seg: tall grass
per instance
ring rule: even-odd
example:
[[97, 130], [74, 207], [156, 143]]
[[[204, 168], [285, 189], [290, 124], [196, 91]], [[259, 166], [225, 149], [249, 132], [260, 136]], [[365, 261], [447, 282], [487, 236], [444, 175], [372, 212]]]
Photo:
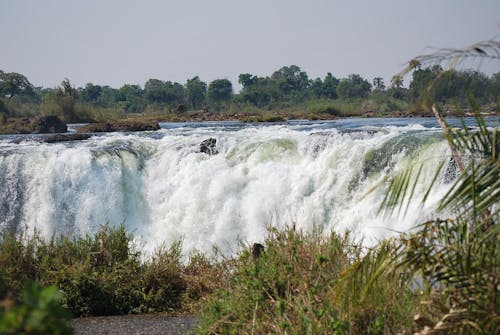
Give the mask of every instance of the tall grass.
[[54, 285], [63, 293], [62, 304], [70, 309], [74, 316], [105, 315], [166, 311], [184, 312], [195, 306], [199, 299], [214, 288], [208, 274], [217, 274], [216, 264], [202, 255], [196, 254], [188, 258], [187, 263], [181, 260], [181, 244], [177, 243], [168, 248], [159, 248], [152, 257], [146, 259], [134, 244], [132, 235], [126, 233], [124, 227], [112, 228], [104, 224], [96, 235], [72, 238], [58, 235], [47, 242], [36, 233], [21, 232], [17, 234], [6, 232], [0, 237], [0, 299], [8, 296], [17, 301], [21, 299], [23, 286], [29, 281], [34, 280], [45, 286]]
[[[399, 276], [388, 276], [372, 285], [369, 290], [359, 293], [363, 288], [355, 285], [365, 283], [350, 276], [350, 283], [344, 278], [348, 269], [362, 261], [362, 248], [354, 243], [348, 234], [340, 235], [335, 233], [323, 234], [318, 232], [306, 233], [290, 227], [281, 230], [271, 230], [265, 242], [265, 252], [256, 259], [247, 246], [226, 267], [226, 275], [229, 279], [228, 286], [223, 286], [214, 294], [208, 297], [201, 315], [199, 334], [393, 334], [399, 331], [411, 329], [411, 317], [417, 301], [412, 291], [403, 284]], [[382, 252], [377, 249], [373, 253]]]

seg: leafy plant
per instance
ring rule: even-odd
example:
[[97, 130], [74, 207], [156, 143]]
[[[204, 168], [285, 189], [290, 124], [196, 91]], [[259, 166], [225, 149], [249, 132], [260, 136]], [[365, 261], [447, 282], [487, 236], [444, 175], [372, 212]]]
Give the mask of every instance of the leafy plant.
[[23, 304], [11, 307], [12, 302], [7, 299], [3, 301], [3, 306], [0, 310], [0, 333], [5, 335], [14, 334], [18, 335], [39, 334], [65, 335], [74, 333], [72, 328], [67, 325], [66, 320], [70, 318], [71, 314], [65, 309], [60, 304], [62, 297], [61, 293], [53, 286], [43, 288], [37, 283], [32, 282], [27, 284], [24, 290]]
[[[491, 334], [500, 332], [500, 310], [498, 301], [500, 278], [500, 252], [498, 245], [500, 238], [498, 224], [500, 173], [499, 149], [500, 143], [496, 128], [488, 127], [475, 102], [471, 97], [470, 104], [475, 114], [476, 128], [470, 129], [462, 118], [462, 127], [454, 129], [447, 124], [438, 105], [434, 104], [432, 108], [442, 127], [450, 148], [451, 158], [461, 172], [438, 204], [437, 213], [449, 218], [432, 220], [419, 225], [413, 233], [403, 235], [390, 256], [384, 270], [404, 270], [422, 283], [426, 293], [422, 314], [416, 315], [416, 320], [427, 319], [421, 334], [459, 333], [464, 334]], [[412, 61], [405, 71], [409, 71], [424, 62], [451, 60], [452, 65], [468, 57], [485, 57], [498, 60], [500, 52], [500, 42], [489, 41], [476, 44], [463, 50], [445, 50], [436, 54], [419, 57]], [[420, 179], [421, 173], [413, 174], [409, 171], [404, 171], [391, 180], [381, 209], [387, 211], [400, 209], [414, 200], [412, 191]], [[444, 166], [444, 161], [435, 168], [435, 175], [427, 189], [429, 194]]]

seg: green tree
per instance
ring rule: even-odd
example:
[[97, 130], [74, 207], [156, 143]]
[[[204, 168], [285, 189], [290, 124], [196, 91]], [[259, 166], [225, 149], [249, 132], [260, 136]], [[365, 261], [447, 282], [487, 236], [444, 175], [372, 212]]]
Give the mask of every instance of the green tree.
[[188, 79], [186, 85], [187, 94], [189, 103], [193, 109], [201, 108], [205, 101], [207, 88], [207, 84], [205, 82], [201, 81], [199, 77], [196, 76], [191, 79]]
[[0, 123], [3, 124], [6, 122], [7, 118], [10, 114], [10, 112], [7, 108], [2, 100], [0, 98]]
[[243, 87], [243, 89], [248, 88], [255, 84], [257, 80], [257, 77], [253, 75], [246, 73], [239, 75], [239, 79], [238, 81]]
[[391, 86], [395, 88], [402, 88], [403, 86], [403, 77], [400, 75], [394, 75], [391, 79]]
[[218, 79], [213, 81], [209, 84], [207, 92], [207, 96], [210, 102], [215, 104], [226, 103], [230, 101], [232, 97], [233, 93], [232, 83], [226, 79]]
[[239, 98], [244, 102], [249, 103], [260, 108], [268, 108], [275, 102], [283, 98], [283, 96], [275, 81], [268, 77], [260, 77], [254, 76], [250, 77], [245, 74], [243, 79], [240, 74], [240, 83], [244, 83], [243, 88], [240, 93]]
[[489, 87], [491, 86], [492, 81], [483, 73], [476, 71], [469, 71], [471, 70], [461, 72], [465, 82], [464, 88], [461, 95], [466, 95], [470, 93], [474, 98], [483, 103], [487, 102], [489, 97], [488, 94]]
[[326, 97], [331, 99], [335, 99], [338, 97], [337, 92], [337, 85], [339, 84], [339, 80], [335, 77], [329, 72], [328, 72], [323, 81], [323, 87], [322, 94]]
[[17, 95], [22, 94], [32, 94], [33, 90], [33, 86], [24, 75], [18, 73], [12, 72], [4, 72], [0, 70], [0, 96], [5, 96], [9, 99]]
[[118, 90], [106, 85], [101, 87], [101, 91], [97, 104], [100, 106], [110, 108], [115, 107], [117, 102], [119, 101], [119, 94]]
[[488, 98], [493, 101], [498, 101], [498, 100], [500, 96], [500, 72], [497, 72], [491, 76], [488, 92]]
[[382, 77], [375, 77], [373, 80], [373, 86], [374, 90], [378, 91], [382, 91], [385, 90], [385, 85]]
[[89, 103], [96, 103], [98, 100], [101, 94], [102, 89], [101, 86], [92, 84], [93, 83], [87, 83], [85, 87], [80, 92], [80, 97], [82, 101]]
[[311, 82], [308, 77], [307, 73], [301, 70], [299, 66], [293, 65], [285, 66], [276, 71], [272, 74], [271, 79], [275, 82], [277, 87], [280, 91], [281, 95], [280, 100], [284, 99], [288, 99], [299, 100], [303, 98], [311, 84]]
[[186, 104], [186, 90], [182, 84], [176, 82], [172, 82], [168, 81], [166, 82], [165, 83], [165, 99], [169, 106], [173, 107]]
[[337, 93], [339, 98], [347, 99], [352, 98], [366, 98], [371, 89], [371, 84], [367, 80], [362, 78], [359, 74], [352, 74], [348, 76], [348, 78], [341, 79], [337, 87]]
[[[430, 85], [437, 76], [443, 71], [442, 66], [436, 65], [431, 68], [426, 68], [422, 69], [419, 61], [418, 63], [419, 65], [412, 75], [412, 79], [409, 86], [409, 90], [412, 97], [414, 101], [429, 99], [429, 92], [431, 87]], [[415, 60], [411, 62], [416, 62]]]
[[323, 81], [319, 78], [316, 79], [311, 83], [310, 88], [313, 96], [317, 98], [321, 98], [336, 99], [337, 97], [337, 86], [340, 81], [331, 74], [332, 73], [327, 73]]
[[78, 97], [78, 91], [71, 85], [70, 81], [66, 78], [61, 82], [60, 86], [56, 88], [53, 92], [43, 97], [43, 104], [44, 108], [48, 114], [60, 116], [65, 122], [73, 122], [86, 121], [86, 118], [82, 119], [76, 112], [76, 105]]
[[394, 75], [391, 79], [391, 85], [389, 89], [388, 90], [388, 94], [394, 98], [399, 99], [405, 99], [406, 97], [406, 90], [403, 86], [403, 77], [400, 75]]
[[131, 112], [136, 113], [141, 111], [144, 109], [143, 96], [143, 92], [142, 88], [138, 85], [134, 85], [126, 84], [121, 87], [118, 91], [118, 100], [120, 105], [124, 110], [126, 112]]
[[166, 102], [166, 88], [164, 82], [158, 79], [150, 79], [145, 83], [144, 90], [144, 97], [147, 103], [161, 103]]
[[[419, 334], [497, 334], [499, 329], [500, 308], [498, 302], [499, 295], [500, 251], [498, 244], [500, 233], [498, 222], [498, 204], [500, 172], [500, 138], [495, 127], [488, 127], [472, 97], [470, 103], [475, 114], [476, 127], [471, 131], [464, 119], [461, 127], [453, 128], [448, 125], [442, 114], [439, 104], [432, 103], [432, 109], [442, 128], [450, 150], [450, 155], [434, 168], [433, 176], [423, 199], [418, 201], [424, 205], [430, 192], [447, 164], [452, 161], [459, 171], [459, 175], [438, 203], [435, 216], [447, 217], [443, 220], [438, 218], [419, 224], [413, 232], [403, 235], [393, 243], [392, 249], [376, 269], [370, 270], [368, 266], [358, 264], [354, 272], [367, 277], [365, 291], [384, 276], [399, 274], [415, 279], [422, 286], [423, 298], [426, 302], [421, 314], [415, 315], [415, 320], [425, 320], [426, 326]], [[415, 203], [415, 186], [422, 182], [423, 165], [419, 167], [411, 167], [390, 178], [385, 196], [380, 209], [390, 213], [396, 211], [406, 213], [410, 204]], [[419, 64], [435, 63], [450, 58], [457, 62], [469, 57], [487, 57], [495, 59], [500, 53], [500, 42], [486, 41], [461, 50], [445, 50], [435, 55], [425, 55], [417, 59]], [[430, 91], [441, 77], [436, 75], [421, 91]], [[417, 75], [429, 76], [429, 71], [418, 69]], [[442, 76], [454, 75], [454, 71], [443, 71]], [[409, 73], [414, 67], [410, 65], [402, 74]], [[440, 69], [438, 64], [427, 70]], [[371, 275], [366, 276], [367, 271], [371, 271]]]
[[67, 122], [73, 122], [78, 121], [75, 108], [76, 102], [78, 95], [77, 90], [73, 87], [72, 87], [70, 82], [68, 78], [66, 78], [61, 82], [60, 86], [56, 91], [56, 102], [59, 106], [62, 112], [63, 119]]

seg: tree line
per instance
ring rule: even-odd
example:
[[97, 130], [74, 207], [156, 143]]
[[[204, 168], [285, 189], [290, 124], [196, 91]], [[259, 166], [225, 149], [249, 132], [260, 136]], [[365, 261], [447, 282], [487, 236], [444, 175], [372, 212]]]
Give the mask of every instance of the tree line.
[[370, 81], [357, 74], [352, 74], [345, 78], [338, 78], [328, 72], [324, 78], [311, 79], [298, 65], [283, 66], [269, 76], [259, 76], [247, 73], [240, 74], [238, 81], [242, 88], [236, 94], [232, 82], [227, 79], [216, 79], [209, 83], [203, 81], [197, 76], [187, 80], [185, 84], [153, 78], [146, 81], [143, 87], [133, 84], [126, 84], [119, 88], [89, 83], [82, 87], [73, 87], [68, 79], [64, 79], [58, 87], [54, 88], [35, 87], [23, 74], [0, 71], [0, 112], [4, 117], [30, 115], [39, 112], [58, 114], [69, 121], [86, 121], [93, 110], [112, 110], [123, 113], [143, 113], [147, 111], [168, 111], [181, 114], [191, 110], [208, 110], [222, 113], [233, 107], [249, 106], [253, 108], [270, 111], [277, 110], [315, 101], [357, 101], [371, 99], [392, 103], [386, 109], [396, 108], [402, 103], [417, 105], [426, 99], [443, 103], [462, 104], [470, 94], [481, 104], [494, 103], [500, 91], [500, 72], [490, 76], [477, 71], [465, 70], [445, 70], [438, 65], [426, 68], [416, 67], [411, 76], [409, 85], [405, 87], [401, 76], [394, 76], [387, 86], [382, 77], [375, 77]]

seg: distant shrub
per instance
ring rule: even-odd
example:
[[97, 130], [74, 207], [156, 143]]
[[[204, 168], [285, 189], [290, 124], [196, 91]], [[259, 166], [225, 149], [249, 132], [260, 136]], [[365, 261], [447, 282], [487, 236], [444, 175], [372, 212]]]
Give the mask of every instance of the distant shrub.
[[285, 121], [284, 117], [280, 115], [267, 112], [261, 115], [252, 115], [245, 117], [240, 120], [243, 122], [280, 122]]
[[336, 102], [331, 100], [315, 100], [317, 101], [312, 101], [307, 104], [306, 107], [307, 112], [315, 114], [315, 115], [320, 114], [328, 114], [334, 116], [341, 116], [341, 112], [336, 104]]

